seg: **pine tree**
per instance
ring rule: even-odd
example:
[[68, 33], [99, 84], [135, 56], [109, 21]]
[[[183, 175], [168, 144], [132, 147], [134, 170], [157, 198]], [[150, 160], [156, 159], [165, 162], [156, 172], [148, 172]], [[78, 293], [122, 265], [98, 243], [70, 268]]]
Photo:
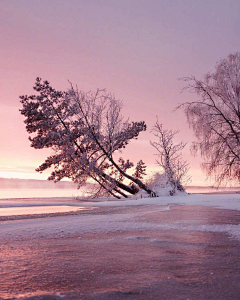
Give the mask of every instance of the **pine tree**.
[[134, 174], [133, 172], [133, 177], [135, 177], [139, 179], [143, 179], [143, 176], [146, 175], [147, 175], [146, 172], [146, 167], [145, 163], [141, 160], [137, 163], [135, 170]]

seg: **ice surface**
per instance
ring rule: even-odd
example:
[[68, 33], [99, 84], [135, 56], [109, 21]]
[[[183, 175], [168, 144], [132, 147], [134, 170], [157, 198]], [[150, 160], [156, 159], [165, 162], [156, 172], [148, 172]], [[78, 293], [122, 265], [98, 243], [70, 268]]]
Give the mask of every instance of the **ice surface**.
[[61, 206], [46, 206], [18, 207], [14, 207], [0, 208], [0, 216], [11, 216], [24, 215], [41, 214], [60, 213], [77, 211], [80, 210], [84, 209], [83, 207], [67, 206], [63, 205]]
[[37, 198], [56, 197], [77, 197], [84, 196], [85, 192], [81, 190], [75, 189], [19, 189], [2, 189], [4, 188], [0, 189], [0, 199], [4, 199], [25, 198]]

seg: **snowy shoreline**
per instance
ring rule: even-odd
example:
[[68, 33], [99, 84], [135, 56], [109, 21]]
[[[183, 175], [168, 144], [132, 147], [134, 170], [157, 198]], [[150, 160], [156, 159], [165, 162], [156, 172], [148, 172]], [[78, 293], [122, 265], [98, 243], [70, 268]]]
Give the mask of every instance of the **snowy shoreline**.
[[192, 205], [209, 206], [224, 209], [236, 210], [240, 210], [240, 194], [234, 193], [203, 194], [194, 194], [180, 193], [174, 196], [164, 196], [149, 198], [138, 198], [138, 199], [134, 197], [126, 199], [119, 199], [121, 200], [105, 198], [92, 199], [81, 197], [48, 197], [44, 198], [40, 197], [22, 198], [10, 198], [0, 199], [0, 208], [27, 207], [36, 207], [43, 206], [41, 207], [54, 206], [73, 206], [74, 211], [76, 207], [92, 207], [115, 206], [120, 206], [165, 205], [172, 205], [170, 204], [179, 205]]
[[[135, 218], [140, 216], [135, 210], [142, 210], [141, 215], [156, 211], [164, 213], [171, 211], [173, 207], [179, 207], [179, 211], [184, 210], [184, 207], [193, 207], [191, 206], [205, 207], [211, 209], [217, 209], [235, 211], [239, 216], [240, 206], [240, 194], [221, 194], [207, 195], [197, 194], [191, 195], [183, 194], [175, 196], [164, 196], [156, 198], [147, 198], [120, 200], [111, 200], [104, 198], [93, 201], [85, 199], [65, 198], [60, 198], [57, 202], [55, 198], [41, 199], [10, 199], [9, 204], [7, 199], [0, 201], [0, 210], [6, 210], [14, 208], [22, 211], [26, 210], [26, 213], [18, 214], [10, 216], [5, 215], [0, 217], [0, 221], [12, 221], [17, 220], [24, 222], [28, 219], [39, 224], [38, 219], [46, 218], [45, 223], [54, 223], [58, 229], [58, 224], [60, 218], [64, 224], [68, 219], [70, 223], [78, 222], [82, 231], [86, 225], [85, 220], [92, 227], [101, 229], [101, 224], [102, 214], [106, 214], [105, 221], [110, 223], [110, 230], [112, 224], [116, 222], [117, 227], [122, 228], [123, 222], [125, 220], [124, 228], [126, 228], [127, 224], [131, 227], [130, 223], [137, 227], [146, 228], [183, 230], [198, 231], [203, 231], [226, 232], [235, 238], [240, 239], [240, 235], [239, 224], [202, 226], [195, 225], [195, 221], [189, 224], [183, 223], [164, 224], [149, 224], [134, 222]], [[47, 213], [47, 208], [59, 207], [63, 207], [67, 205], [70, 211], [63, 212]], [[33, 214], [28, 213], [29, 208], [37, 211]], [[44, 209], [45, 213], [37, 213], [38, 209]], [[102, 230], [107, 230], [104, 225]]]

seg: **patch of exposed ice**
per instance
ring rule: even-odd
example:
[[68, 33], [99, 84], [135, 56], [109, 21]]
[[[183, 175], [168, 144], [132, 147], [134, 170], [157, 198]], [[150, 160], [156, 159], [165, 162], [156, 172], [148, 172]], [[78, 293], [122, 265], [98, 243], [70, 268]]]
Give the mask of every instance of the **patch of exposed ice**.
[[74, 212], [80, 210], [87, 209], [86, 207], [68, 206], [63, 205], [59, 206], [41, 206], [21, 207], [14, 207], [0, 208], [0, 216], [8, 216], [27, 215], [46, 214], [57, 213]]

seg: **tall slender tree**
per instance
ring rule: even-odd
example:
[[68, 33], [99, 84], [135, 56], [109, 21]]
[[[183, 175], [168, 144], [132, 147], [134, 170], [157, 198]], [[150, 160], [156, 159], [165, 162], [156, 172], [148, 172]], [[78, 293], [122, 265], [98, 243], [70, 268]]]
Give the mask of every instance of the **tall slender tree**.
[[182, 157], [182, 151], [186, 145], [183, 141], [176, 145], [173, 140], [178, 131], [164, 130], [162, 125], [157, 120], [153, 127], [152, 131], [155, 137], [157, 138], [156, 141], [150, 141], [151, 145], [157, 150], [157, 158], [156, 162], [162, 169], [167, 179], [167, 182], [172, 188], [169, 195], [174, 195], [178, 191], [185, 191], [183, 185], [190, 180], [190, 176], [188, 175], [189, 167], [188, 163]]

